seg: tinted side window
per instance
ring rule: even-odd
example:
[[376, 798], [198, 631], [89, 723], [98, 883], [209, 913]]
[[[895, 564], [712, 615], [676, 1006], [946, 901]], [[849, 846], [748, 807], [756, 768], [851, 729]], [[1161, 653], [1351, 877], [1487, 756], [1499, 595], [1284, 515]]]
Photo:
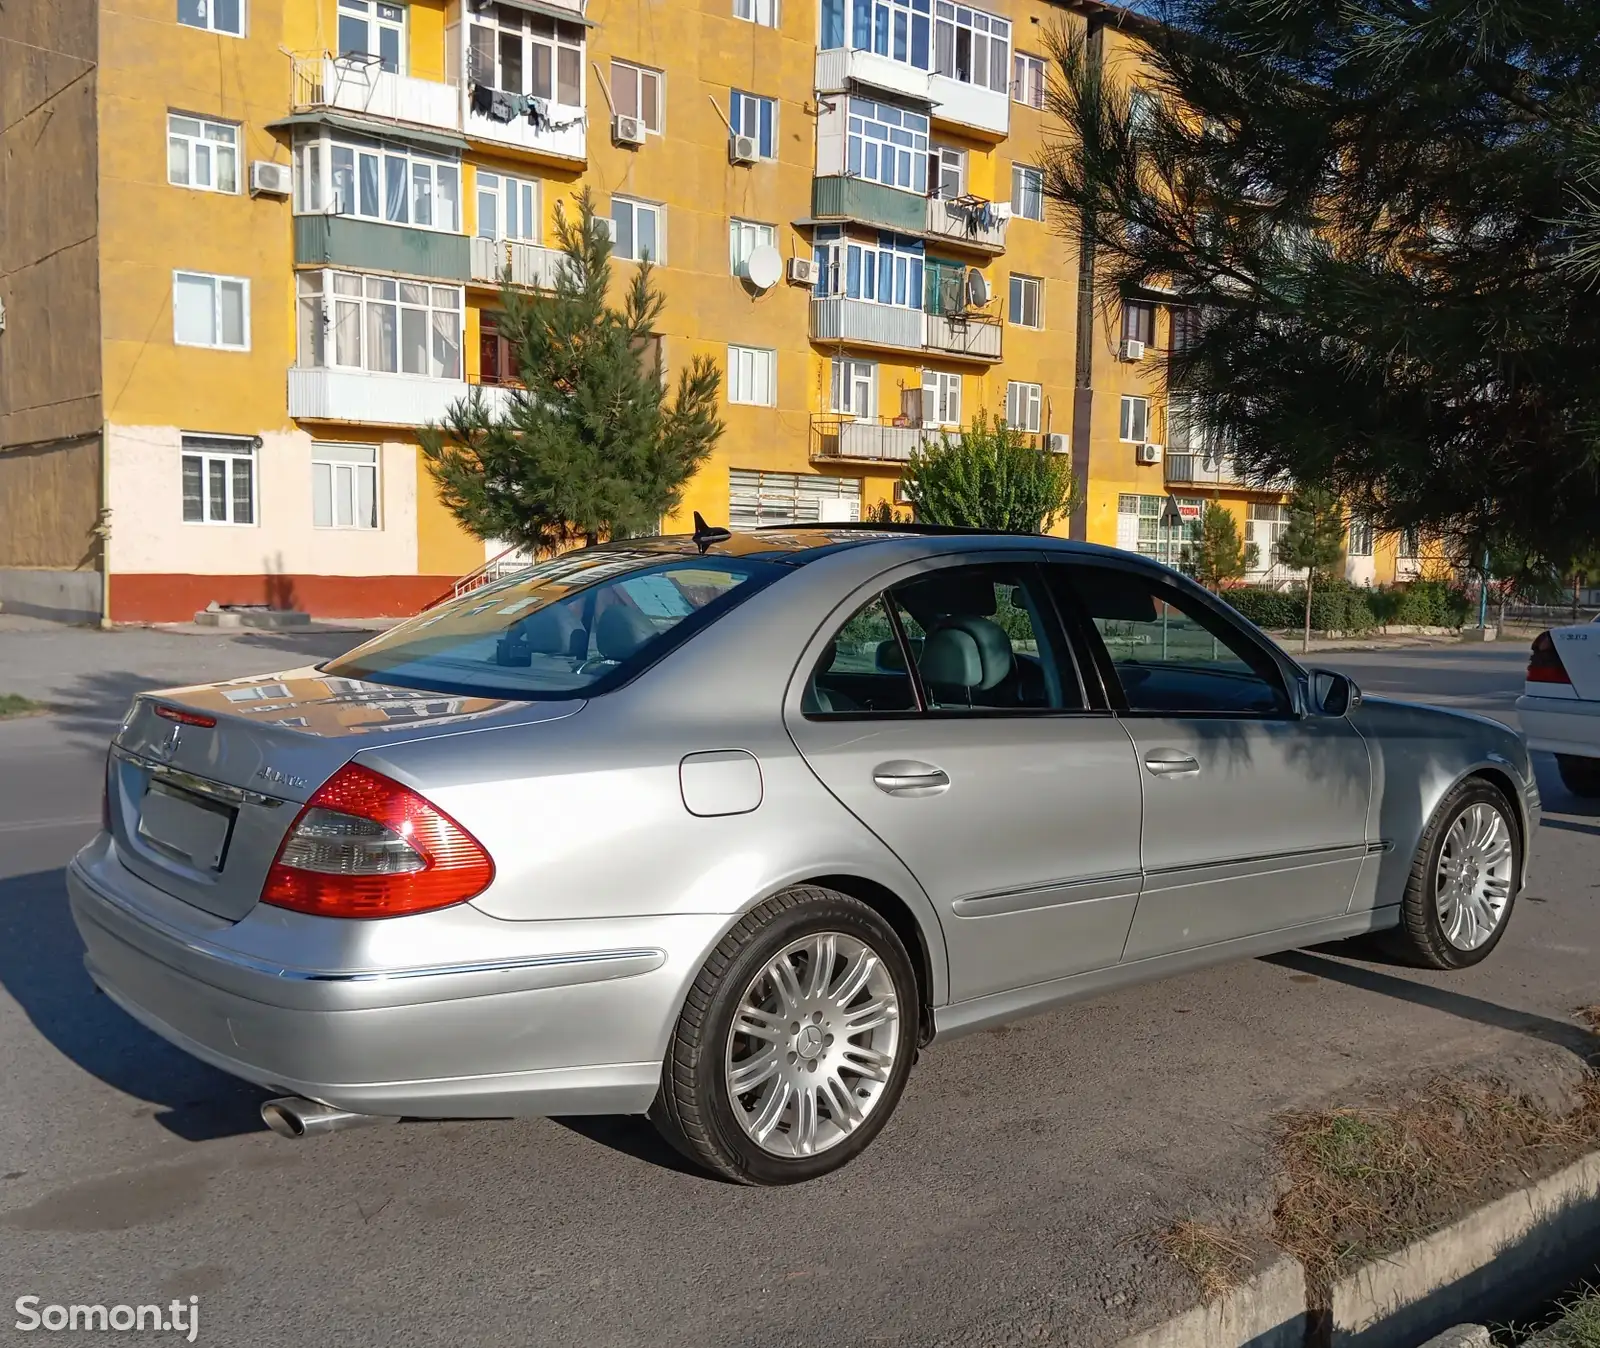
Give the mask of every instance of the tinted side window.
[[829, 641], [803, 693], [802, 708], [808, 717], [868, 712], [903, 712], [917, 709], [914, 687], [881, 596], [857, 611]]
[[927, 573], [891, 589], [890, 596], [916, 662], [928, 708], [937, 711], [1075, 710], [1083, 707], [1075, 670], [1059, 661], [1050, 636], [1048, 601], [1039, 589], [1034, 568], [1028, 566], [988, 565], [950, 568]]
[[1284, 715], [1292, 708], [1281, 676], [1273, 662], [1222, 616], [1158, 579], [1115, 568], [1072, 563], [1051, 566], [1058, 584], [1065, 579], [1104, 645], [1131, 710], [1174, 714], [1199, 713]]

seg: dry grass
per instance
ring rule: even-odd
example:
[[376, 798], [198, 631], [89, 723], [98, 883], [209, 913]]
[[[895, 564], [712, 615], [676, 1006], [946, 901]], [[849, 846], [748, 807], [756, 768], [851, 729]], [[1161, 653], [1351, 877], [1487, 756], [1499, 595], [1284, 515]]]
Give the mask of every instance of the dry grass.
[[1455, 1218], [1466, 1209], [1551, 1170], [1600, 1143], [1600, 1078], [1591, 1075], [1582, 1083], [1578, 1108], [1560, 1118], [1493, 1085], [1439, 1080], [1415, 1098], [1394, 1106], [1306, 1112], [1287, 1117], [1280, 1142], [1288, 1186], [1275, 1211], [1276, 1240], [1304, 1263], [1312, 1289], [1324, 1291], [1354, 1267], [1394, 1251]]
[[1587, 1028], [1596, 1034], [1600, 1036], [1600, 1005], [1587, 1005], [1577, 1009], [1576, 1016]]
[[46, 710], [42, 704], [16, 694], [0, 694], [0, 719], [29, 715]]
[[1237, 1286], [1252, 1264], [1251, 1249], [1244, 1243], [1220, 1227], [1186, 1219], [1158, 1234], [1157, 1241], [1183, 1268], [1199, 1289], [1203, 1301], [1209, 1305], [1224, 1296]]

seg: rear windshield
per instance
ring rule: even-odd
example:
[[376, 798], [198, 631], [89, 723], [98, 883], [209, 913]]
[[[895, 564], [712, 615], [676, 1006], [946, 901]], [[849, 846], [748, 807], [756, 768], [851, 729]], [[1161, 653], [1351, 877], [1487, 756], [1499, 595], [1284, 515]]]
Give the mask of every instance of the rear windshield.
[[589, 697], [627, 681], [671, 649], [783, 573], [786, 566], [756, 559], [692, 558], [609, 546], [567, 554], [433, 608], [324, 666], [330, 674], [431, 691], [521, 699]]

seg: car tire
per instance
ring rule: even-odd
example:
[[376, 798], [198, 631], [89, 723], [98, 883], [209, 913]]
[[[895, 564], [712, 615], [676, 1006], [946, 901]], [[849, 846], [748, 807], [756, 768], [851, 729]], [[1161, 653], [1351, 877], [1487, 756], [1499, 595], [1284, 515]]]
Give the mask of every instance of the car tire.
[[[1436, 809], [1423, 834], [1415, 856], [1401, 906], [1401, 921], [1386, 943], [1389, 950], [1412, 965], [1439, 970], [1468, 968], [1487, 958], [1501, 940], [1512, 916], [1523, 859], [1523, 843], [1516, 813], [1502, 792], [1483, 779], [1473, 778], [1457, 785]], [[1477, 840], [1491, 816], [1498, 821], [1492, 839]], [[1482, 897], [1503, 884], [1503, 898]], [[1459, 876], [1463, 887], [1452, 888], [1452, 875]]]
[[[782, 891], [740, 919], [712, 952], [690, 989], [669, 1044], [660, 1089], [649, 1115], [665, 1138], [696, 1164], [729, 1181], [753, 1185], [781, 1185], [809, 1180], [838, 1169], [862, 1151], [883, 1127], [900, 1098], [919, 1044], [920, 998], [914, 968], [902, 942], [881, 914], [848, 895], [813, 885]], [[817, 979], [825, 956], [828, 974]]]
[[1600, 797], [1600, 759], [1573, 755], [1555, 755], [1559, 774], [1566, 789], [1574, 795], [1586, 798]]

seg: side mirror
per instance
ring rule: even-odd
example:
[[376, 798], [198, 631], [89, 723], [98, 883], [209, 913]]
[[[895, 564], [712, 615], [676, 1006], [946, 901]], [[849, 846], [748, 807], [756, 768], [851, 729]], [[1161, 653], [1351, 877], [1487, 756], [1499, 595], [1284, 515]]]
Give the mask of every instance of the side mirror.
[[1361, 704], [1361, 691], [1348, 676], [1337, 672], [1325, 670], [1314, 670], [1310, 672], [1309, 686], [1310, 700], [1313, 709], [1324, 716], [1342, 717]]

